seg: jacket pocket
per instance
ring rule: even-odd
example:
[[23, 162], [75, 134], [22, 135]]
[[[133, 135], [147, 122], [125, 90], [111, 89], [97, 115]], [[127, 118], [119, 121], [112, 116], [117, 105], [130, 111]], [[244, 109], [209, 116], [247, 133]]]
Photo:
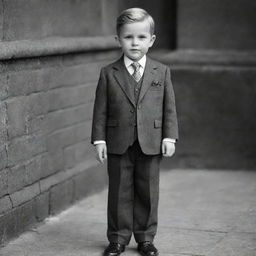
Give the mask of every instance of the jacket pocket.
[[162, 121], [160, 120], [154, 120], [154, 128], [161, 128], [162, 126]]
[[110, 127], [114, 127], [118, 126], [118, 124], [117, 120], [109, 119], [107, 122], [107, 126]]

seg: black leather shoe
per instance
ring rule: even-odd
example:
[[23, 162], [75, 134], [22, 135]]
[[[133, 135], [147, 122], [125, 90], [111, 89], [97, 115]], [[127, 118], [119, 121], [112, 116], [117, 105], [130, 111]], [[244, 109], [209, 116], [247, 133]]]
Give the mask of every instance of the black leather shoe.
[[149, 242], [148, 241], [144, 242], [138, 243], [138, 251], [141, 255], [146, 256], [157, 256], [159, 255], [158, 251], [155, 247], [152, 242]]
[[117, 243], [109, 243], [108, 247], [105, 250], [103, 256], [117, 256], [121, 254], [121, 253], [125, 251], [125, 245], [124, 245]]

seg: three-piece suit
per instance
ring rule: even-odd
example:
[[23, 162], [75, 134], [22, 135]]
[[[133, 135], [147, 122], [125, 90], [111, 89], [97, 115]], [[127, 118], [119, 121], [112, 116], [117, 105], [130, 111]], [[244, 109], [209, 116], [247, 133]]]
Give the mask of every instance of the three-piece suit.
[[128, 72], [121, 56], [119, 60], [102, 68], [97, 88], [94, 106], [91, 141], [105, 140], [107, 145], [108, 159], [109, 189], [108, 194], [108, 226], [107, 235], [110, 242], [117, 242], [123, 244], [128, 244], [133, 232], [136, 242], [153, 241], [157, 227], [157, 215], [159, 192], [159, 165], [161, 158], [161, 145], [164, 138], [178, 139], [178, 129], [174, 94], [170, 75], [170, 71], [168, 67], [147, 57], [144, 73], [140, 81], [136, 82]]

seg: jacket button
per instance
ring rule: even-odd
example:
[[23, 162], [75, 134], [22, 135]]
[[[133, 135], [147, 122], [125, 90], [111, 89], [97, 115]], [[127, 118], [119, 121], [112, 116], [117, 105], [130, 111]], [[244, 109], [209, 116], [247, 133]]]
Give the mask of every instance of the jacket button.
[[141, 109], [141, 105], [138, 105], [138, 109]]
[[130, 110], [131, 113], [134, 113], [134, 110]]

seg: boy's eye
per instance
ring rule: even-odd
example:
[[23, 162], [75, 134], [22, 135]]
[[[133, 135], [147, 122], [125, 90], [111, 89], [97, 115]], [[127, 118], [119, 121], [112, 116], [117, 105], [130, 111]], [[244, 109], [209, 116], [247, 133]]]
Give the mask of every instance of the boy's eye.
[[123, 38], [127, 39], [131, 39], [133, 37], [129, 35], [128, 35]]
[[139, 39], [145, 39], [147, 37], [143, 35], [141, 35], [140, 37], [139, 35]]

